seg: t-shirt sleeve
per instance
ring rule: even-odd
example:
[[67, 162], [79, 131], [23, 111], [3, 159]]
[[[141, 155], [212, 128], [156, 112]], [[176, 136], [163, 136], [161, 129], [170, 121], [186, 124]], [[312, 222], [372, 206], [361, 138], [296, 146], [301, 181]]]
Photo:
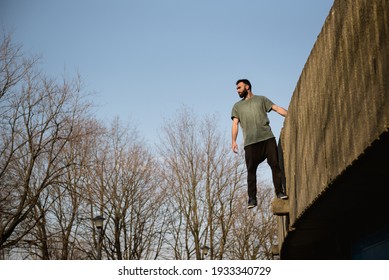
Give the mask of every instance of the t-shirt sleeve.
[[264, 101], [263, 103], [265, 107], [266, 112], [270, 112], [274, 103], [266, 97], [264, 97]]
[[238, 118], [239, 119], [238, 111], [237, 109], [235, 104], [232, 109], [231, 116], [232, 121], [234, 118]]

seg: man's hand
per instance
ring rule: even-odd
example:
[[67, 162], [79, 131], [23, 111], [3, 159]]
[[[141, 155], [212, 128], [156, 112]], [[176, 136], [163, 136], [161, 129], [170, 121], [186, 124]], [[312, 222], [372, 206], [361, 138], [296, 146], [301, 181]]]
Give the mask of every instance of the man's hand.
[[236, 142], [235, 142], [233, 143], [232, 144], [232, 149], [234, 153], [238, 153], [238, 146]]

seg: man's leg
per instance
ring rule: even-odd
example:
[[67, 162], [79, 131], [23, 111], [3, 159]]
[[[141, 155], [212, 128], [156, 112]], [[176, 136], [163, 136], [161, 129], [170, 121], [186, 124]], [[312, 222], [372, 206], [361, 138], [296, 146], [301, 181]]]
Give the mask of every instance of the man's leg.
[[[266, 148], [267, 161], [271, 169], [272, 173], [273, 182], [275, 190], [277, 196], [280, 194], [284, 194], [283, 188], [282, 185], [282, 173], [279, 164], [278, 152], [275, 138], [272, 138], [265, 141], [265, 150]], [[286, 196], [282, 196], [283, 199], [287, 198]]]
[[262, 142], [259, 142], [245, 147], [245, 158], [247, 170], [247, 176], [248, 192], [249, 200], [253, 198], [256, 202], [257, 188], [257, 179], [256, 174], [258, 165], [264, 160], [263, 151], [263, 146]]

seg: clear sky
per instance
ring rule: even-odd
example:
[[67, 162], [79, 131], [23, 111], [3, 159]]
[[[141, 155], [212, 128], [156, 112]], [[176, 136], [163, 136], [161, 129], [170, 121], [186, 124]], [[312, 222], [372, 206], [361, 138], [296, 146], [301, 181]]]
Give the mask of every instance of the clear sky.
[[[246, 78], [251, 81], [254, 94], [266, 96], [276, 104], [287, 108], [301, 72], [332, 5], [334, 0], [136, 0], [0, 0], [0, 17], [1, 31], [10, 31], [13, 35], [13, 42], [22, 44], [25, 52], [42, 56], [40, 67], [50, 76], [59, 77], [65, 72], [71, 75], [80, 72], [87, 91], [96, 92], [95, 102], [100, 106], [96, 114], [98, 119], [110, 121], [117, 116], [124, 122], [131, 120], [148, 143], [156, 142], [165, 120], [174, 117], [183, 104], [200, 116], [217, 113], [219, 126], [229, 140], [231, 125], [230, 115], [233, 104], [239, 100], [234, 86], [237, 79]], [[269, 115], [274, 134], [278, 137], [284, 118], [273, 112]]]

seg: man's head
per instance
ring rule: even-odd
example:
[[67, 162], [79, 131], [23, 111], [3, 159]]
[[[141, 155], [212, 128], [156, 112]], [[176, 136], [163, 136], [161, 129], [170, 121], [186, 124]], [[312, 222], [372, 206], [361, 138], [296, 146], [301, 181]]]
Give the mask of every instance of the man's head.
[[251, 83], [246, 79], [241, 79], [236, 82], [237, 90], [237, 91], [239, 95], [242, 99], [245, 99], [248, 94], [249, 90], [251, 93]]

